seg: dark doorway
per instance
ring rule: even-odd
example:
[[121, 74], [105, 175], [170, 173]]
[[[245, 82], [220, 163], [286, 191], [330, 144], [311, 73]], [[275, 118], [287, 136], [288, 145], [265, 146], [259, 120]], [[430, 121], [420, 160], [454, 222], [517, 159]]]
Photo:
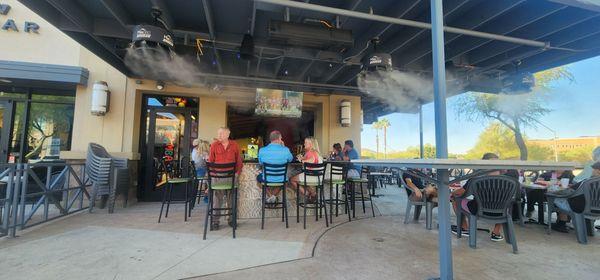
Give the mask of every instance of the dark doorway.
[[140, 166], [140, 183], [138, 193], [138, 199], [145, 201], [160, 201], [162, 193], [156, 190], [156, 184], [165, 172], [161, 168], [161, 162], [172, 163], [181, 163], [184, 169], [189, 164], [193, 138], [197, 138], [197, 128], [198, 104], [197, 99], [167, 96], [150, 96], [144, 96], [144, 104], [140, 137], [142, 156]]

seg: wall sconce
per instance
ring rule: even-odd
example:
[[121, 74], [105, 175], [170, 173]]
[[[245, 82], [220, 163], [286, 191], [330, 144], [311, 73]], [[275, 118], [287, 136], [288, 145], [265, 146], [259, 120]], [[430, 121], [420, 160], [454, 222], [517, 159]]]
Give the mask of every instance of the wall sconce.
[[161, 91], [165, 88], [165, 84], [164, 82], [159, 80], [159, 81], [156, 82], [156, 89], [160, 91]]
[[91, 108], [91, 114], [97, 116], [104, 116], [109, 111], [110, 101], [110, 92], [107, 83], [104, 81], [95, 81], [93, 86]]
[[348, 100], [342, 100], [340, 104], [340, 123], [342, 127], [349, 127], [351, 124], [351, 102]]

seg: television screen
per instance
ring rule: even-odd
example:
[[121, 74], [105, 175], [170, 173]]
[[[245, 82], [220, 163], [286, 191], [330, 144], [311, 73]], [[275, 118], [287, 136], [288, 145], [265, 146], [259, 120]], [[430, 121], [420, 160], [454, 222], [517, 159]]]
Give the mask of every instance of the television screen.
[[256, 99], [255, 114], [263, 116], [289, 117], [296, 118], [300, 118], [302, 114], [303, 93], [293, 91], [257, 88], [256, 95]]

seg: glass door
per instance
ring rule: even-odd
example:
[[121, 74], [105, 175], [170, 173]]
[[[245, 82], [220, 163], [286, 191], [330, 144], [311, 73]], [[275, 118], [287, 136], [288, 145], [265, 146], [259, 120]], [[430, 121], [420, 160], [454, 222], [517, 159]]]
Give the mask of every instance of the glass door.
[[146, 139], [144, 164], [144, 181], [143, 200], [150, 201], [156, 201], [161, 199], [161, 192], [157, 191], [157, 185], [160, 184], [163, 178], [164, 171], [161, 164], [163, 162], [167, 165], [172, 165], [178, 167], [181, 162], [181, 169], [186, 171], [190, 160], [192, 136], [192, 110], [188, 108], [150, 107], [147, 109], [146, 128]]
[[11, 134], [14, 103], [11, 101], [0, 101], [0, 163], [15, 162], [13, 158], [12, 160], [8, 158], [9, 151], [9, 146]]

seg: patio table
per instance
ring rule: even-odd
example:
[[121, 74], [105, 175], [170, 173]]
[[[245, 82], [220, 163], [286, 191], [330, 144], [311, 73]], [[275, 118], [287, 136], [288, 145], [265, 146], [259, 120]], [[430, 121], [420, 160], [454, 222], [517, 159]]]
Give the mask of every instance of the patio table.
[[[528, 196], [530, 192], [541, 192], [545, 194], [547, 190], [548, 187], [543, 185], [537, 184], [533, 182], [531, 183], [521, 183], [521, 186], [525, 189], [526, 189]], [[538, 216], [537, 223], [543, 225], [547, 225], [544, 221], [544, 209], [543, 204], [538, 206]], [[536, 222], [528, 221], [525, 223], [534, 223]]]
[[[519, 160], [467, 160], [445, 159], [401, 159], [387, 160], [365, 159], [352, 160], [353, 163], [364, 165], [421, 169], [436, 169], [438, 172], [438, 178], [423, 178], [423, 174], [409, 170], [405, 171], [434, 183], [438, 185], [438, 217], [439, 227], [438, 246], [439, 244], [440, 271], [445, 271], [449, 267], [451, 275], [452, 259], [450, 221], [450, 197], [449, 185], [497, 170], [515, 169], [528, 170], [575, 170], [576, 164], [572, 162], [521, 161]], [[448, 169], [472, 169], [477, 171], [456, 177], [452, 180], [448, 179]]]
[[369, 172], [368, 176], [371, 187], [371, 196], [375, 197], [384, 196], [382, 195], [377, 195], [375, 192], [376, 186], [377, 188], [378, 177], [381, 177], [392, 176], [392, 173], [388, 172]]

